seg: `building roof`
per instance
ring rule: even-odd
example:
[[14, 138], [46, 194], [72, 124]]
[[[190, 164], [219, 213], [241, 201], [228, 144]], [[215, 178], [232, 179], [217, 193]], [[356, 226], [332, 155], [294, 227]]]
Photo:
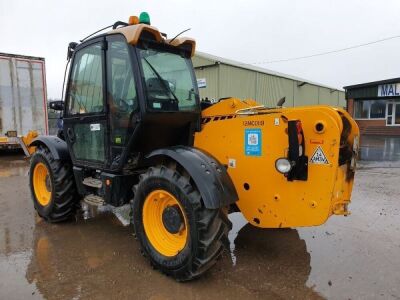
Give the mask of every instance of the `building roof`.
[[[305, 82], [309, 84], [343, 92], [342, 89], [329, 86], [302, 78], [275, 71], [269, 69], [263, 68], [249, 64], [242, 63], [237, 61], [224, 58], [206, 53], [198, 51], [197, 50], [195, 56], [197, 56], [211, 61], [215, 64], [220, 63], [240, 68], [257, 72], [275, 76], [293, 80], [301, 82]], [[194, 66], [197, 68], [203, 66]]]
[[366, 87], [375, 86], [383, 84], [395, 83], [399, 83], [400, 82], [400, 78], [391, 78], [393, 79], [388, 79], [377, 81], [352, 85], [347, 86], [343, 87], [346, 90], [357, 88], [361, 88]]

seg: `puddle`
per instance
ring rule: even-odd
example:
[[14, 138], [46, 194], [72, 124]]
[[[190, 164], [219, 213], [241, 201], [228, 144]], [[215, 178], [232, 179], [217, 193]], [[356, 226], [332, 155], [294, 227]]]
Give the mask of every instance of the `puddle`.
[[361, 139], [360, 155], [360, 159], [366, 161], [400, 161], [400, 137], [392, 137], [370, 136], [362, 136]]
[[26, 176], [28, 175], [29, 165], [29, 160], [25, 159], [23, 155], [1, 155], [0, 153], [0, 178], [15, 176]]
[[[43, 299], [36, 287], [35, 283], [27, 281], [25, 277], [25, 273], [31, 259], [32, 251], [28, 250], [23, 252], [14, 253], [7, 256], [0, 255], [0, 278], [3, 278], [0, 282], [0, 291], [6, 290], [8, 294], [7, 299]], [[0, 296], [2, 295], [1, 291]]]
[[[119, 221], [123, 226], [129, 226], [130, 222], [130, 206], [129, 204], [119, 207], [114, 207], [109, 205], [101, 206], [97, 207], [89, 205], [82, 201], [81, 204], [82, 212], [81, 212], [84, 220], [89, 220], [97, 217], [102, 214], [113, 214]], [[232, 265], [235, 266], [236, 264], [237, 258], [235, 254], [235, 241], [240, 231], [248, 222], [240, 212], [238, 212], [229, 214], [229, 219], [232, 223], [232, 229], [229, 233], [228, 237], [230, 242], [230, 253], [232, 261]]]
[[[304, 299], [320, 299], [320, 295], [305, 285], [310, 272], [310, 258], [304, 240], [300, 239], [297, 230], [261, 230], [249, 225], [242, 226], [245, 222], [240, 214], [231, 215], [236, 233], [230, 236], [234, 245], [235, 264], [233, 268], [231, 255], [224, 255], [213, 268], [198, 280], [183, 284], [179, 283], [151, 268], [147, 260], [140, 254], [138, 242], [134, 240], [130, 228], [123, 226], [109, 210], [98, 213], [96, 217], [65, 224], [50, 224], [40, 221], [33, 228], [32, 254], [26, 270], [27, 287], [35, 288], [45, 299], [69, 299], [92, 298], [99, 299], [120, 298], [153, 299], [242, 299], [287, 298], [295, 294]], [[293, 282], [287, 286], [288, 281]]]

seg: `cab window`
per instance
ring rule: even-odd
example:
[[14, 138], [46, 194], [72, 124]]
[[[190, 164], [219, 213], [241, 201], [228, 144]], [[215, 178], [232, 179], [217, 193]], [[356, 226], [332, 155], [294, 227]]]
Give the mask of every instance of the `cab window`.
[[138, 48], [145, 86], [148, 106], [151, 110], [172, 111], [193, 111], [197, 109], [197, 104], [198, 92], [192, 65], [190, 58], [184, 57], [177, 53], [173, 53], [166, 50], [148, 48], [146, 49]]
[[128, 50], [128, 46], [125, 41], [112, 41], [109, 43], [108, 56], [107, 54], [109, 70], [111, 71], [111, 78], [109, 78], [109, 89], [114, 107], [116, 110], [124, 112], [130, 112], [137, 108], [137, 100], [136, 89]]
[[102, 112], [104, 108], [103, 89], [103, 82], [102, 53], [100, 44], [94, 44], [80, 50], [76, 53], [72, 68], [72, 73], [69, 85], [68, 102], [68, 111], [70, 115], [94, 113]]

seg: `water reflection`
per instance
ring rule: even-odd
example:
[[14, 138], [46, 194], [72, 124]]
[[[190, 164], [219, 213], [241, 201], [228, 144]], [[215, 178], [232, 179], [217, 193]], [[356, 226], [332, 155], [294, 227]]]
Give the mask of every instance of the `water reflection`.
[[14, 152], [8, 152], [6, 153], [0, 152], [0, 178], [2, 177], [21, 176], [26, 176], [28, 173], [27, 159], [24, 158], [24, 155], [18, 152], [12, 153]]
[[361, 140], [361, 144], [360, 155], [361, 160], [370, 161], [400, 161], [400, 137], [392, 137], [370, 136], [362, 136]]
[[[311, 257], [307, 250], [306, 242], [300, 238], [297, 230], [293, 229], [260, 229], [248, 224], [241, 229], [235, 242], [236, 246], [235, 252], [237, 260], [236, 267], [240, 272], [240, 277], [244, 280], [244, 285], [253, 290], [262, 289], [270, 290], [275, 296], [270, 295], [275, 299], [278, 295], [284, 298], [314, 299], [322, 297], [306, 284], [311, 271]], [[262, 294], [258, 295], [263, 298]]]
[[[139, 299], [209, 299], [300, 298], [319, 298], [318, 294], [305, 285], [310, 272], [310, 258], [304, 240], [300, 239], [297, 230], [262, 230], [249, 225], [239, 213], [230, 216], [233, 223], [233, 229], [229, 235], [231, 252], [226, 253], [211, 270], [198, 280], [184, 284], [178, 283], [152, 269], [140, 253], [139, 245], [134, 239], [131, 228], [125, 225], [129, 215], [129, 209], [112, 209], [107, 207], [95, 210], [84, 209], [74, 221], [61, 224], [48, 224], [36, 216], [30, 198], [26, 175], [28, 170], [28, 163], [19, 155], [0, 159], [0, 169], [8, 171], [11, 176], [1, 180], [3, 192], [11, 197], [0, 198], [0, 221], [1, 227], [0, 246], [0, 266], [3, 276], [0, 285], [0, 298], [6, 295], [8, 300], [13, 297], [21, 299], [27, 296], [49, 299], [73, 299], [84, 298], [107, 299]], [[16, 274], [11, 274], [15, 268]]]
[[[118, 239], [125, 234], [127, 239], [131, 237], [118, 222], [107, 213], [98, 217], [96, 222], [87, 222], [82, 219], [75, 222], [60, 224], [50, 224], [39, 219], [34, 229], [33, 253], [30, 263], [26, 271], [26, 278], [29, 283], [35, 283], [38, 290], [46, 299], [79, 299], [83, 294], [82, 287], [87, 292], [102, 281], [108, 284], [115, 279], [105, 274], [103, 267], [113, 261], [121, 249], [118, 245]], [[110, 276], [117, 276], [111, 272]], [[99, 281], [95, 278], [99, 275]], [[126, 255], [130, 252], [126, 251]]]
[[233, 218], [234, 228], [239, 229], [235, 239], [231, 234], [231, 240], [236, 266], [232, 265], [231, 257], [226, 255], [207, 273], [198, 280], [184, 284], [178, 283], [150, 268], [147, 261], [140, 254], [138, 243], [134, 241], [130, 228], [122, 226], [115, 216], [108, 212], [98, 214], [94, 219], [85, 220], [81, 219], [74, 223], [56, 225], [38, 222], [34, 228], [33, 254], [25, 275], [28, 282], [36, 284], [36, 288], [46, 299], [75, 298], [133, 298], [160, 299], [205, 299], [230, 298], [253, 299], [257, 297], [289, 298], [295, 295], [300, 298], [319, 298], [318, 294], [305, 285], [310, 273], [310, 257], [304, 241], [300, 239], [297, 230], [268, 230], [258, 229], [248, 224], [241, 228], [245, 223], [237, 216]]

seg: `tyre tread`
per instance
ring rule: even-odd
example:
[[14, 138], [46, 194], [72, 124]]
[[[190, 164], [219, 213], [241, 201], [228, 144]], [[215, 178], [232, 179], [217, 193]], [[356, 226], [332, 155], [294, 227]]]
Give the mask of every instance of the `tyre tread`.
[[[45, 215], [40, 213], [35, 204], [35, 208], [40, 216], [46, 220], [47, 222], [56, 223], [64, 221], [70, 218], [75, 212], [78, 206], [78, 198], [72, 170], [72, 164], [68, 161], [56, 160], [47, 147], [39, 146], [36, 151], [32, 159], [33, 160], [35, 156], [40, 156], [48, 165], [53, 179], [54, 189], [54, 193], [52, 200], [54, 203], [51, 210]], [[33, 186], [31, 186], [32, 197], [35, 199], [33, 188]]]
[[[229, 232], [232, 227], [231, 223], [227, 217], [222, 211], [222, 209], [207, 209], [202, 201], [200, 194], [196, 187], [192, 184], [190, 178], [186, 175], [181, 175], [179, 168], [163, 165], [149, 168], [146, 173], [142, 174], [138, 183], [133, 189], [135, 193], [140, 190], [142, 184], [151, 177], [160, 178], [166, 178], [180, 189], [185, 194], [193, 209], [198, 230], [197, 249], [191, 253], [191, 258], [189, 262], [177, 269], [172, 270], [157, 264], [146, 251], [146, 247], [141, 246], [141, 250], [146, 257], [150, 259], [150, 263], [167, 276], [171, 276], [179, 281], [187, 281], [197, 278], [213, 266], [226, 248]], [[142, 232], [135, 228], [135, 223], [132, 218], [135, 234]], [[135, 197], [131, 204], [133, 212], [134, 201], [141, 201]]]

